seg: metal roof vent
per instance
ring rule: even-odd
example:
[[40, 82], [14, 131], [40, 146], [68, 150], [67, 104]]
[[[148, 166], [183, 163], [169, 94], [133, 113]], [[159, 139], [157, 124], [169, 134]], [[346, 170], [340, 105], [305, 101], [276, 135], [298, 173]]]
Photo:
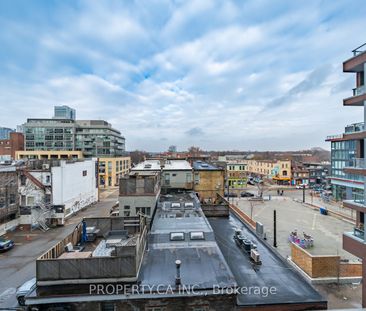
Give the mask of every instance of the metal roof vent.
[[176, 275], [175, 282], [176, 286], [177, 286], [181, 285], [181, 281], [180, 272], [181, 261], [180, 260], [176, 260], [175, 262], [176, 266]]

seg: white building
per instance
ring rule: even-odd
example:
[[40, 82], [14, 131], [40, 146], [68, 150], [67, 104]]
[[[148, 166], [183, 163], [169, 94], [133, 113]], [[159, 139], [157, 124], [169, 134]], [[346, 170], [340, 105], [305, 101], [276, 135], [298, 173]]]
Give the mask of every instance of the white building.
[[19, 188], [21, 211], [21, 224], [26, 225], [34, 225], [38, 224], [46, 229], [48, 223], [60, 225], [64, 225], [64, 220], [80, 210], [98, 201], [98, 189], [96, 179], [96, 159], [89, 159], [87, 160], [74, 162], [60, 161], [52, 162], [48, 164], [43, 163], [42, 166], [24, 170], [20, 180]]

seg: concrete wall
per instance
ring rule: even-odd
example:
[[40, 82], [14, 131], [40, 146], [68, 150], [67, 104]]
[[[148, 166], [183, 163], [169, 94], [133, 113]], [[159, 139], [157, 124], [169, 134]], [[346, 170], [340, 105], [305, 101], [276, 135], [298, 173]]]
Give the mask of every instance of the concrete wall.
[[65, 205], [65, 217], [67, 217], [79, 210], [97, 201], [98, 199], [98, 189], [96, 185], [96, 162], [94, 159], [80, 162], [68, 163], [62, 161], [60, 167], [52, 167], [52, 203], [55, 205]]
[[164, 171], [163, 169], [162, 178], [162, 187], [166, 188], [183, 189], [192, 189], [193, 187], [193, 181], [192, 183], [193, 176], [193, 172], [190, 170], [182, 170], [172, 171], [174, 170]]
[[347, 277], [362, 277], [362, 263], [349, 263], [341, 262], [340, 256], [331, 255], [327, 256], [319, 255], [312, 255], [297, 245], [291, 242], [291, 257], [293, 262], [312, 278], [324, 278]]
[[[158, 197], [159, 193], [158, 193], [154, 195], [148, 195], [142, 196], [144, 195], [132, 196], [120, 196], [119, 199], [119, 215], [122, 216], [128, 216], [125, 213], [129, 212], [129, 216], [136, 216], [137, 216], [136, 209], [136, 207], [150, 207], [150, 214], [146, 214], [149, 218], [153, 215]], [[125, 206], [130, 206], [130, 208], [126, 210]]]

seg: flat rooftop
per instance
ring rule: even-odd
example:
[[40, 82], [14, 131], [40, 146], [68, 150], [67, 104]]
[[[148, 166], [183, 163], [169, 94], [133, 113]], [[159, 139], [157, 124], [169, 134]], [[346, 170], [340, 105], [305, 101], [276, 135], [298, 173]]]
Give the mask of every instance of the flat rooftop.
[[193, 164], [193, 169], [196, 170], [222, 170], [222, 169], [215, 166], [211, 164], [201, 161], [195, 161]]
[[[149, 237], [149, 248], [144, 257], [139, 279], [142, 285], [147, 285], [152, 286], [158, 284], [162, 284], [165, 286], [175, 286], [175, 277], [176, 273], [175, 260], [181, 260], [181, 275], [182, 285], [187, 286], [194, 286], [198, 289], [211, 289], [216, 285], [223, 287], [235, 287], [236, 283], [235, 279], [231, 271], [224, 258], [222, 253], [215, 240], [212, 228], [209, 222], [203, 213], [198, 200], [194, 193], [183, 193], [181, 194], [169, 195], [161, 197], [153, 223]], [[177, 234], [182, 236], [184, 240], [172, 240], [172, 234]], [[203, 236], [197, 239], [192, 239], [192, 234], [199, 233]]]
[[166, 162], [165, 160], [165, 165], [163, 169], [164, 171], [169, 170], [192, 170], [192, 167], [188, 161], [184, 160], [167, 160]]
[[160, 171], [161, 169], [161, 165], [159, 160], [147, 160], [139, 163], [131, 169], [131, 173], [133, 173], [135, 171]]
[[[278, 254], [273, 251], [270, 247], [256, 237], [247, 227], [243, 222], [238, 219], [235, 215], [231, 214], [229, 218], [210, 218], [210, 223], [212, 227], [219, 246], [234, 276], [239, 287], [254, 287], [267, 288], [274, 287], [276, 290], [276, 294], [267, 296], [253, 292], [245, 294], [239, 294], [237, 297], [237, 304], [241, 306], [252, 305], [283, 304], [308, 303], [325, 302], [324, 298], [288, 263]], [[236, 244], [233, 238], [235, 229], [240, 229], [242, 233], [256, 244], [261, 257], [262, 265], [257, 266], [252, 263], [244, 253]]]

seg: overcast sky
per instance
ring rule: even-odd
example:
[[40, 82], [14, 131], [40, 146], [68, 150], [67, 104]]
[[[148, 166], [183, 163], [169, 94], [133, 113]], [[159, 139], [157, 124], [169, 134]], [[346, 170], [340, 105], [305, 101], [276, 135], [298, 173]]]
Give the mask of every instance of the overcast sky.
[[166, 150], [173, 143], [181, 151], [194, 144], [206, 149], [277, 150], [302, 149], [319, 146], [329, 149], [329, 144], [323, 141], [327, 135], [342, 133], [345, 125], [362, 120], [362, 109], [357, 107], [342, 107], [342, 99], [351, 95], [356, 82], [353, 74], [342, 73], [342, 62], [352, 56], [351, 50], [366, 42], [366, 6], [364, 0], [310, 1], [245, 0], [231, 1], [170, 1], [160, 0], [132, 1], [3, 1], [0, 6], [0, 125], [14, 128], [30, 117], [52, 117], [54, 105], [68, 105], [76, 109], [78, 119], [106, 119], [126, 137], [127, 150], [141, 149], [152, 151]]

